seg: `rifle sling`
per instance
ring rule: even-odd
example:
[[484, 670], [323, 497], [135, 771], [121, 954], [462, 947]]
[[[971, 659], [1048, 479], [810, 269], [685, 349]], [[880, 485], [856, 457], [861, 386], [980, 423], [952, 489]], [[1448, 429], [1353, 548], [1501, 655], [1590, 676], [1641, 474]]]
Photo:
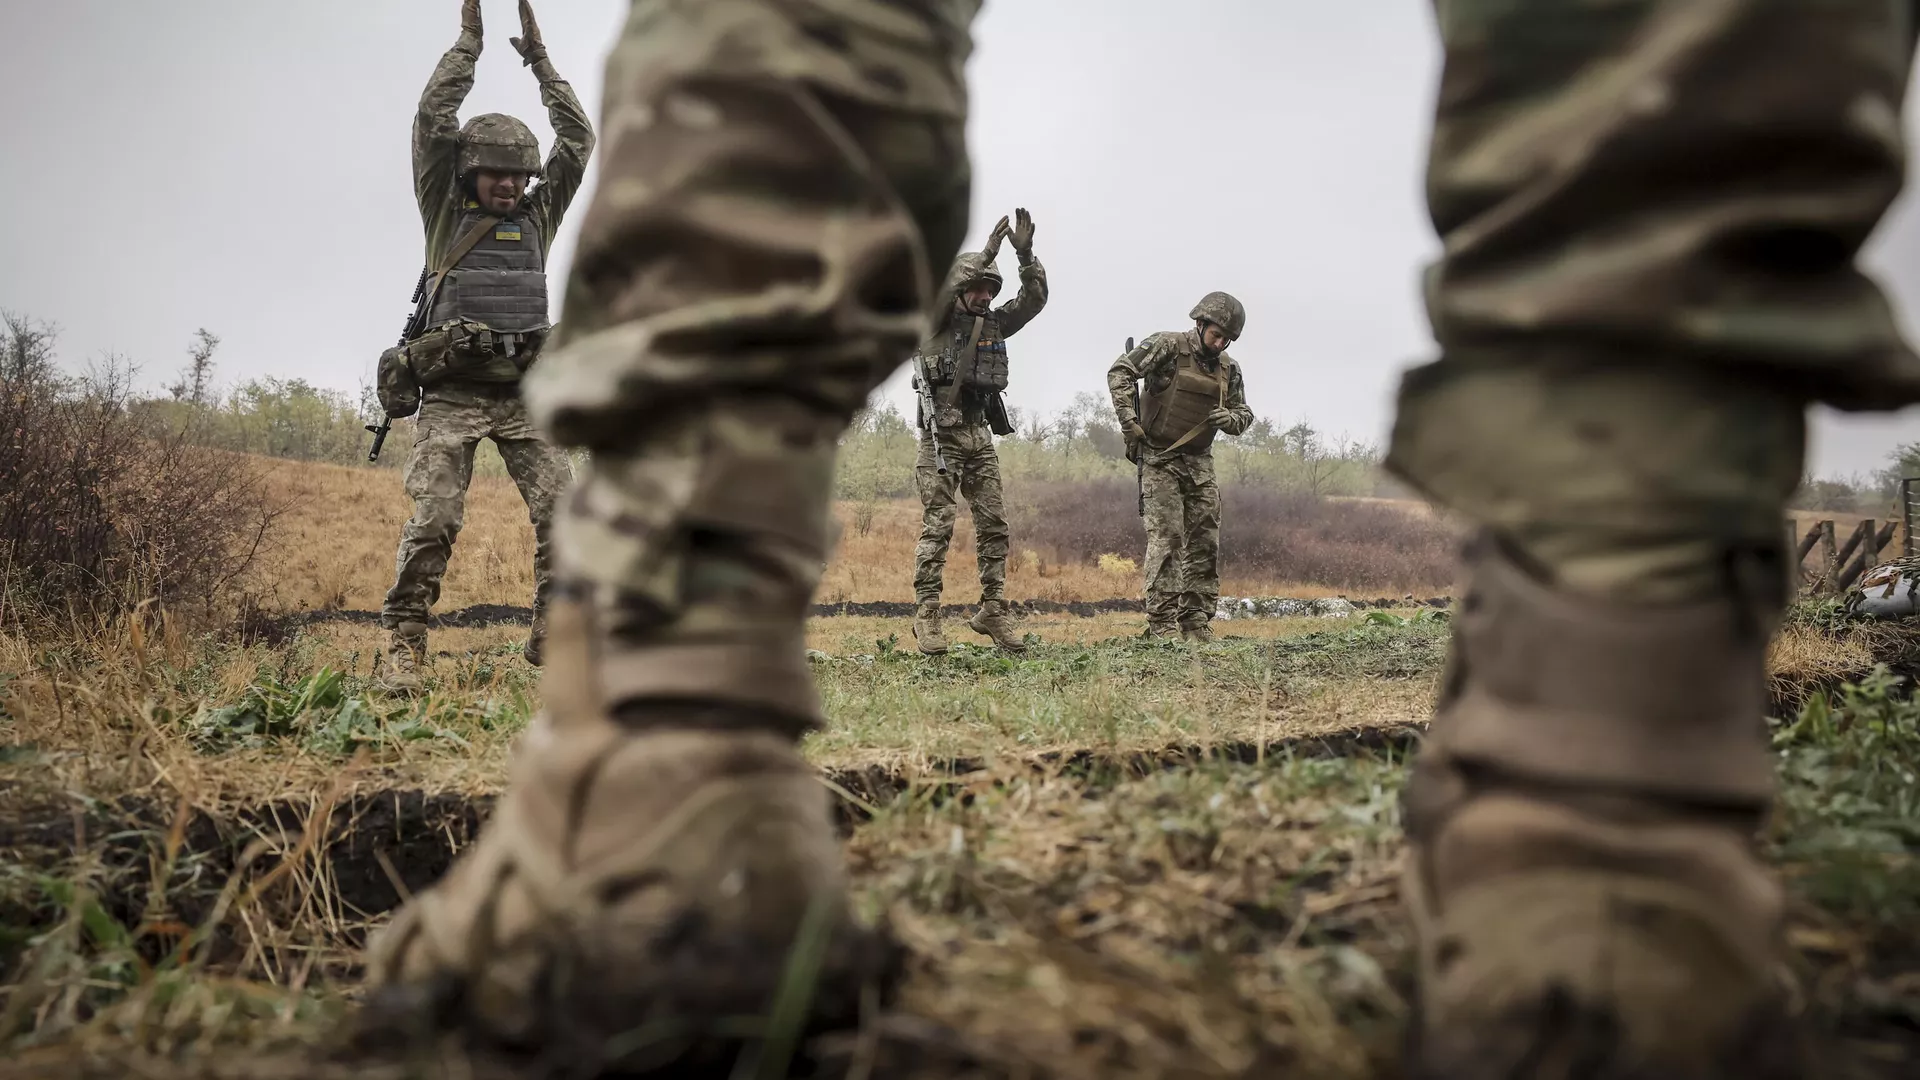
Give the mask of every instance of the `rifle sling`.
[[[1167, 447], [1161, 452], [1170, 453], [1187, 443], [1205, 431], [1211, 422], [1204, 420]], [[1218, 407], [1225, 408], [1227, 384], [1230, 380], [1229, 372], [1222, 363], [1219, 379], [1219, 392]]]
[[976, 373], [979, 338], [985, 322], [984, 317], [974, 317], [966, 345], [955, 361], [954, 377], [948, 385], [939, 388], [937, 398], [939, 404], [946, 407], [957, 407], [963, 385], [971, 384]]
[[484, 237], [487, 232], [495, 227], [505, 219], [498, 215], [482, 217], [448, 249], [434, 268], [431, 284], [422, 296], [420, 311], [431, 312], [437, 300], [437, 295], [447, 275]]

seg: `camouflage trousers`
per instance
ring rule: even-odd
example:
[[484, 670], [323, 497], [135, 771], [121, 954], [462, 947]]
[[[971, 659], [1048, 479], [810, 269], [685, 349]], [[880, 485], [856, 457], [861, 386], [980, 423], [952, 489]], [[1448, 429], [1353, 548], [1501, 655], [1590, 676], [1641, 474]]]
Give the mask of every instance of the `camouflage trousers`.
[[525, 393], [538, 421], [561, 443], [593, 452], [556, 525], [559, 586], [592, 614], [597, 698], [610, 704], [662, 699], [720, 702], [809, 724], [820, 720], [820, 704], [804, 654], [803, 626], [831, 541], [830, 505], [838, 440], [854, 413], [922, 338], [935, 285], [966, 233], [970, 189], [961, 66], [970, 48], [966, 19], [949, 3], [848, 0], [826, 9], [782, 2], [638, 0], [607, 68], [602, 185], [588, 211], [566, 298], [562, 336], [528, 375]]
[[1175, 453], [1149, 457], [1141, 473], [1147, 541], [1145, 573], [1146, 605], [1150, 633], [1205, 626], [1213, 616], [1219, 597], [1219, 559], [1220, 498], [1211, 454]]
[[404, 469], [404, 486], [415, 507], [404, 528], [396, 557], [396, 577], [383, 606], [382, 624], [390, 630], [405, 622], [424, 622], [438, 597], [454, 542], [463, 525], [465, 497], [471, 481], [475, 453], [481, 440], [492, 439], [527, 505], [536, 536], [533, 606], [536, 614], [544, 611], [551, 591], [552, 544], [551, 527], [557, 502], [572, 477], [567, 452], [538, 435], [514, 386], [496, 389], [443, 387], [427, 393], [416, 420], [416, 440]]
[[1446, 57], [1428, 168], [1429, 201], [1444, 252], [1427, 277], [1427, 304], [1442, 357], [1404, 379], [1388, 466], [1432, 497], [1500, 535], [1544, 575], [1574, 590], [1633, 603], [1681, 603], [1726, 590], [1730, 553], [1749, 551], [1779, 559], [1784, 502], [1802, 475], [1805, 404], [1820, 399], [1845, 408], [1894, 408], [1920, 399], [1920, 371], [1881, 292], [1855, 265], [1855, 255], [1900, 187], [1905, 158], [1899, 114], [1913, 54], [1913, 5], [1874, 0], [1792, 3], [1763, 0], [1489, 3], [1443, 0], [1436, 4]]
[[998, 455], [990, 429], [983, 423], [941, 430], [939, 446], [948, 470], [944, 475], [939, 472], [933, 442], [922, 432], [915, 468], [916, 487], [923, 506], [923, 525], [916, 549], [914, 588], [918, 603], [937, 603], [941, 596], [946, 558], [957, 517], [957, 501], [964, 496], [971, 509], [982, 601], [1004, 599], [1010, 533], [1004, 513]]
[[[1920, 398], [1920, 365], [1901, 340], [1888, 304], [1853, 258], [1900, 186], [1905, 153], [1898, 120], [1912, 47], [1911, 6], [1886, 0], [1612, 0], [1437, 3], [1446, 55], [1427, 184], [1444, 251], [1426, 286], [1441, 359], [1405, 380], [1389, 463], [1437, 500], [1505, 534], [1551, 577], [1572, 587], [1637, 601], [1674, 601], [1722, 586], [1729, 545], [1780, 544], [1779, 508], [1800, 471], [1805, 402], [1889, 408]], [[605, 624], [609, 696], [712, 696], [806, 712], [818, 708], [803, 661], [800, 624], [826, 552], [833, 442], [850, 415], [917, 342], [933, 266], [946, 266], [965, 232], [969, 181], [964, 147], [966, 20], [979, 5], [959, 0], [845, 0], [830, 9], [780, 0], [638, 1], [608, 65], [604, 183], [589, 210], [567, 297], [564, 339], [528, 377], [534, 415], [563, 444], [592, 447], [595, 461], [556, 526], [560, 574]]]

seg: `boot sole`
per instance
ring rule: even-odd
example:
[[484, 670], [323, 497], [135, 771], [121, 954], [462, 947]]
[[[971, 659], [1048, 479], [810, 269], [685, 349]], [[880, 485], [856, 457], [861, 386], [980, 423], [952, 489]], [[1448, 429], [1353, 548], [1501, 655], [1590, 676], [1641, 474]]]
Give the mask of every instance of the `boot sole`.
[[1014, 644], [1008, 644], [998, 641], [990, 632], [975, 625], [970, 621], [967, 627], [973, 632], [987, 638], [1004, 651], [1012, 653], [1024, 653], [1027, 648], [1026, 643]]
[[[697, 911], [688, 911], [657, 936], [651, 959], [642, 969], [605, 970], [593, 957], [577, 953], [548, 960], [539, 998], [522, 1003], [512, 1035], [468, 1006], [468, 990], [456, 979], [379, 987], [349, 1021], [336, 1045], [334, 1061], [362, 1063], [434, 1060], [452, 1044], [478, 1057], [511, 1063], [519, 1076], [726, 1076], [744, 1058], [805, 1057], [804, 1044], [819, 1037], [858, 1028], [868, 1007], [890, 1003], [905, 971], [905, 950], [885, 928], [868, 929], [842, 918], [819, 947], [817, 972], [808, 994], [788, 988], [790, 946], [715, 935]], [[768, 1026], [760, 1037], [741, 1033], [741, 1018], [765, 1018]]]

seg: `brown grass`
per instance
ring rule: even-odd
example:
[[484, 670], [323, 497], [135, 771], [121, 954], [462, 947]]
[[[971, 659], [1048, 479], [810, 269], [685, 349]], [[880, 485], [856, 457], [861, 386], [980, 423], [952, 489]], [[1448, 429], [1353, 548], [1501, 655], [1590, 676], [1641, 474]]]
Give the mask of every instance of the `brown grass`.
[[[293, 507], [279, 524], [274, 572], [263, 582], [267, 607], [279, 610], [377, 610], [392, 581], [394, 548], [411, 507], [395, 473], [328, 465], [266, 461], [270, 487]], [[465, 525], [455, 545], [439, 606], [443, 611], [480, 603], [528, 604], [532, 591], [532, 530], [517, 491], [506, 477], [477, 476], [468, 495]], [[866, 507], [846, 501], [834, 507], [841, 534], [817, 596], [820, 601], [911, 601], [914, 548], [920, 531], [921, 507], [913, 500], [882, 500]], [[1440, 595], [1451, 586], [1450, 549], [1422, 529], [1411, 572], [1367, 579], [1379, 583], [1365, 587], [1293, 573], [1254, 554], [1228, 546], [1221, 587], [1226, 595]], [[1141, 596], [1144, 581], [1138, 572], [1102, 571], [1096, 560], [1101, 551], [1072, 552], [1066, 557], [1016, 533], [1007, 574], [1010, 597], [1064, 602]], [[945, 598], [958, 604], [979, 596], [970, 516], [963, 511], [948, 558]], [[1367, 518], [1400, 516], [1411, 503], [1380, 506], [1360, 503]], [[1375, 547], [1364, 554], [1377, 562], [1391, 553]], [[1137, 529], [1132, 503], [1122, 502], [1126, 519]]]

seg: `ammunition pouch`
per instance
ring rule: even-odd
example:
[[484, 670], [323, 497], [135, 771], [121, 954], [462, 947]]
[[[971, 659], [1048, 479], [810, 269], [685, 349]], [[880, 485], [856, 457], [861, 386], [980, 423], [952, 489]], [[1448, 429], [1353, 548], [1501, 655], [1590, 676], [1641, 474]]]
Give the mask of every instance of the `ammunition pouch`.
[[500, 332], [470, 323], [453, 323], [423, 334], [405, 347], [407, 363], [419, 388], [429, 389], [450, 381], [481, 383], [517, 383], [536, 360], [549, 334], [547, 329], [512, 333]]
[[965, 387], [980, 393], [983, 397], [996, 394], [1009, 386], [1009, 372], [1008, 355], [1005, 341], [997, 338], [988, 342], [976, 342], [972, 365], [962, 366], [959, 373]]
[[393, 419], [406, 418], [418, 411], [421, 401], [421, 389], [409, 364], [406, 348], [397, 346], [384, 351], [379, 359], [376, 375], [376, 391], [379, 402], [386, 416]]

